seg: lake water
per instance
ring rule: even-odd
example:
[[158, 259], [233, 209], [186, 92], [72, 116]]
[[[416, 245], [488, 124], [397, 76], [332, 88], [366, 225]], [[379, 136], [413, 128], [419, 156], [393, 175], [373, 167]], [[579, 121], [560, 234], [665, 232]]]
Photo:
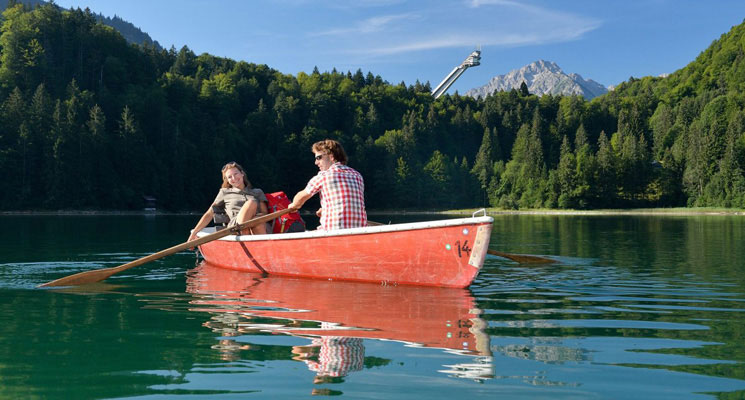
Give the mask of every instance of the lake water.
[[198, 263], [194, 252], [183, 252], [118, 274], [102, 283], [78, 288], [36, 289], [39, 284], [80, 271], [115, 266], [184, 241], [199, 216], [1, 216], [0, 249], [0, 399], [157, 399], [184, 398], [207, 399], [294, 398], [315, 395], [340, 395], [349, 399], [438, 398], [613, 399], [743, 399], [745, 390], [745, 216], [496, 216], [490, 248], [505, 252], [550, 256], [556, 264], [531, 266], [489, 256], [480, 275], [468, 290], [425, 288], [293, 279], [234, 273]]

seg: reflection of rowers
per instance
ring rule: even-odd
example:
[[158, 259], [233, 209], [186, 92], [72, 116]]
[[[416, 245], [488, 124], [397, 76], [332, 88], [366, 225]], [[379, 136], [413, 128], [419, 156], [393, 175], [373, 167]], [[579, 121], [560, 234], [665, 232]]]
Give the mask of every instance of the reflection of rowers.
[[[259, 275], [219, 268], [204, 263], [189, 273], [187, 287], [188, 292], [215, 296], [200, 297], [191, 302], [193, 309], [212, 312], [235, 313], [243, 316], [240, 331], [250, 328], [302, 336], [336, 336], [395, 340], [418, 346], [440, 348], [457, 351], [462, 354], [490, 356], [488, 335], [484, 331], [485, 325], [471, 293], [462, 289], [404, 286], [392, 287], [366, 283], [303, 279]], [[245, 316], [258, 316], [296, 322], [252, 326]]]
[[[295, 355], [293, 359], [305, 362], [309, 369], [317, 374], [312, 382], [317, 385], [328, 383], [342, 383], [344, 377], [353, 372], [362, 370], [364, 363], [364, 347], [361, 338], [323, 336], [317, 338], [313, 338], [311, 346], [294, 346], [291, 352]], [[321, 395], [342, 394], [341, 392], [325, 389], [313, 388], [311, 395]]]
[[364, 352], [363, 339], [359, 338], [328, 336], [313, 338], [309, 346], [292, 346], [293, 359], [305, 362], [309, 369], [317, 374], [313, 383], [335, 383], [342, 382], [344, 377], [351, 372], [362, 370], [364, 365]]
[[[291, 347], [292, 360], [304, 362], [310, 370], [316, 373], [314, 384], [343, 382], [343, 378], [351, 372], [363, 370], [365, 353], [363, 339], [346, 337], [330, 336], [311, 337], [310, 345], [296, 346]], [[252, 350], [252, 345], [238, 342], [232, 338], [245, 333], [241, 327], [241, 320], [238, 314], [230, 313], [221, 313], [212, 316], [211, 320], [202, 324], [224, 337], [211, 347], [219, 351], [223, 360], [228, 361], [235, 361], [240, 359], [239, 352]], [[297, 325], [297, 321], [290, 321], [289, 325]]]

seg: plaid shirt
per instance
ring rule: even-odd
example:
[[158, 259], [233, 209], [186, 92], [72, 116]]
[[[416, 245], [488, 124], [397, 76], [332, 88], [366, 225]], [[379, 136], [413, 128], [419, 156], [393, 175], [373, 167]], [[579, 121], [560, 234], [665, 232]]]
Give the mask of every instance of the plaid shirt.
[[364, 182], [360, 173], [353, 169], [340, 163], [335, 163], [325, 171], [321, 171], [309, 181], [305, 189], [307, 193], [314, 195], [320, 191], [321, 199], [322, 214], [319, 229], [330, 230], [368, 226], [364, 200]]
[[315, 372], [319, 375], [335, 377], [343, 377], [352, 372], [363, 370], [364, 364], [364, 348], [362, 338], [344, 337], [335, 337], [323, 336], [312, 340], [312, 346], [320, 346], [318, 361], [310, 360], [305, 360], [306, 364], [311, 371]]

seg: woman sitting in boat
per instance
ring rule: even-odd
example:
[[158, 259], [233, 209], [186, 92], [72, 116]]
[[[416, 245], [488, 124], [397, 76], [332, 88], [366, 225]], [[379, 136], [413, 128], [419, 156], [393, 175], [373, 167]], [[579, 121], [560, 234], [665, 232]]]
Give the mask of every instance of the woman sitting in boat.
[[367, 226], [367, 217], [364, 198], [364, 180], [359, 172], [347, 166], [347, 156], [342, 146], [338, 141], [327, 139], [313, 144], [311, 149], [314, 155], [316, 165], [320, 169], [319, 173], [310, 180], [304, 189], [299, 192], [294, 196], [293, 201], [288, 208], [293, 209], [299, 209], [309, 199], [317, 193], [321, 192], [321, 209], [316, 213], [320, 218], [320, 225], [318, 229], [329, 230], [350, 228]]
[[[234, 162], [229, 162], [222, 169], [223, 183], [214, 201], [200, 219], [190, 235], [188, 241], [196, 240], [196, 234], [208, 225], [215, 215], [212, 207], [223, 208], [229, 219], [228, 227], [243, 223], [258, 216], [267, 214], [267, 198], [261, 189], [253, 188], [245, 175], [244, 169], [238, 164]], [[266, 224], [261, 224], [250, 228], [242, 233], [259, 234], [267, 234]]]

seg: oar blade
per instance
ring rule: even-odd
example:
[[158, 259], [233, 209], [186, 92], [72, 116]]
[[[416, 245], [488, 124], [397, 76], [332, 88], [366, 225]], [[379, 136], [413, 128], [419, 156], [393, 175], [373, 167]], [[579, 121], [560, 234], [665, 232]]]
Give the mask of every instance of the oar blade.
[[89, 284], [99, 282], [118, 272], [118, 268], [108, 268], [102, 269], [86, 271], [57, 279], [37, 286], [39, 287], [75, 286]]
[[500, 252], [499, 251], [488, 249], [487, 253], [512, 260], [522, 264], [544, 264], [555, 263], [558, 261], [547, 258], [536, 256], [516, 254]]

